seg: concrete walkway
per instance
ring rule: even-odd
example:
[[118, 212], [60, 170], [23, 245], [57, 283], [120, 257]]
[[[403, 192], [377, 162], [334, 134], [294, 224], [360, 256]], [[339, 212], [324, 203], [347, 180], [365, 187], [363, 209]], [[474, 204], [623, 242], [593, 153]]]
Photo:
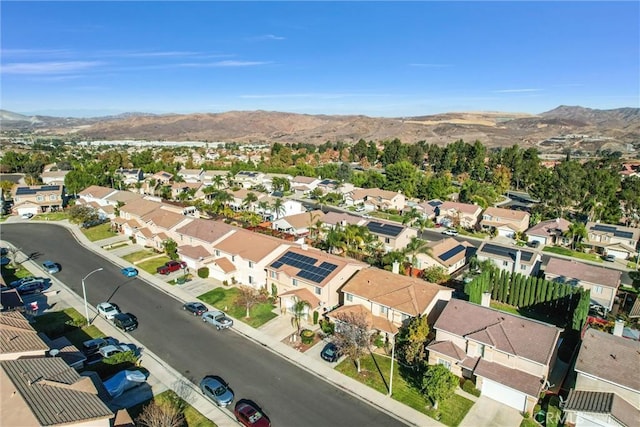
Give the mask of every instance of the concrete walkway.
[[[289, 319], [285, 316], [278, 316], [272, 325], [264, 325], [269, 334], [260, 329], [255, 329], [240, 321], [235, 321], [232, 330], [259, 344], [264, 348], [277, 354], [299, 367], [382, 411], [388, 413], [407, 425], [414, 426], [443, 426], [439, 422], [359, 382], [336, 371], [329, 363], [296, 350], [280, 341], [293, 330]], [[232, 413], [227, 409], [220, 409], [202, 395], [197, 387], [151, 352], [144, 349], [142, 345], [130, 336], [122, 333], [109, 322], [97, 316], [95, 308], [89, 306], [90, 312], [95, 317], [94, 324], [104, 333], [125, 342], [130, 342], [142, 348], [142, 365], [150, 371], [149, 383], [155, 395], [167, 389], [176, 389], [176, 385], [186, 384], [185, 392], [190, 404], [220, 427], [237, 425]], [[140, 270], [139, 277], [168, 295], [182, 302], [197, 300], [197, 296], [215, 287], [215, 282], [197, 279], [184, 285], [168, 286], [162, 278]], [[79, 229], [67, 221], [61, 221], [54, 224], [67, 227], [81, 244], [116, 265], [123, 267], [131, 265], [110, 251], [103, 250], [100, 245], [89, 241]], [[70, 306], [75, 308], [81, 313], [85, 312], [82, 298], [71, 291], [53, 276], [49, 276], [60, 291], [57, 300], [60, 306]], [[28, 261], [23, 265], [31, 271], [41, 273], [39, 266], [32, 261]]]
[[489, 398], [481, 396], [472, 407], [459, 426], [464, 427], [518, 427], [522, 421], [523, 418], [519, 411], [515, 409]]

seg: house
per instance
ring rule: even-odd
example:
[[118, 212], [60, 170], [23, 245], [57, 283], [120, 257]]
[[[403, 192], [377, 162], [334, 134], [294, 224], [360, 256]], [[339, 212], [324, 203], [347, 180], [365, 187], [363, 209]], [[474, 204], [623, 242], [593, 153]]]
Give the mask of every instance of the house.
[[407, 206], [405, 207], [404, 212], [415, 208], [422, 218], [427, 219], [435, 219], [440, 213], [440, 206], [444, 203], [438, 199], [433, 199], [431, 200], [418, 203], [411, 203], [407, 202]]
[[634, 256], [637, 252], [636, 250], [640, 236], [640, 228], [625, 227], [617, 225], [604, 224], [593, 222], [586, 223], [587, 237], [582, 243], [586, 246], [591, 247], [598, 253], [605, 255], [612, 255], [620, 259], [628, 259]]
[[0, 414], [0, 426], [82, 426], [110, 427], [114, 414], [100, 398], [96, 387], [89, 377], [82, 376], [74, 369], [67, 365], [61, 357], [39, 357], [0, 361], [0, 406], [4, 409]]
[[345, 204], [348, 206], [364, 205], [366, 209], [370, 211], [377, 210], [392, 210], [401, 211], [405, 208], [406, 198], [402, 193], [374, 188], [364, 189], [356, 188], [345, 195]]
[[339, 303], [339, 290], [350, 277], [357, 271], [366, 267], [366, 264], [350, 259], [329, 254], [302, 244], [301, 246], [290, 246], [276, 258], [267, 265], [267, 282], [271, 287], [276, 286], [282, 312], [290, 311], [297, 300], [304, 300], [310, 303], [312, 311], [316, 310], [324, 314]]
[[621, 337], [622, 325], [617, 325], [612, 334], [589, 328], [585, 331], [575, 364], [576, 379], [574, 388], [570, 393], [564, 407], [568, 422], [577, 426], [636, 426], [640, 417], [640, 376], [637, 368], [640, 363], [640, 342]]
[[182, 200], [184, 196], [187, 200], [200, 199], [204, 198], [205, 193], [201, 190], [205, 187], [202, 183], [196, 182], [172, 182], [171, 185], [171, 199], [178, 199]]
[[179, 176], [187, 183], [199, 183], [203, 181], [203, 175], [204, 171], [201, 169], [188, 169], [184, 168], [177, 172], [178, 177]]
[[23, 186], [19, 185], [12, 188], [12, 195], [14, 203], [12, 211], [18, 215], [31, 214], [35, 215], [41, 213], [60, 211], [64, 206], [64, 185]]
[[42, 172], [41, 179], [44, 185], [64, 185], [64, 181], [66, 176], [70, 171], [55, 170], [57, 171], [50, 171]]
[[141, 168], [132, 169], [118, 168], [115, 172], [123, 181], [127, 185], [134, 185], [140, 182], [144, 179], [144, 174]]
[[[288, 199], [277, 197], [267, 196], [265, 197], [261, 197], [253, 210], [267, 220], [272, 221], [276, 218], [280, 218], [300, 214], [306, 212], [303, 204], [295, 200]], [[276, 203], [281, 204], [276, 213]]]
[[[256, 207], [258, 202], [266, 198], [268, 196], [263, 193], [252, 191], [246, 188], [241, 189], [236, 191], [226, 191], [231, 195], [232, 199], [228, 204], [230, 208], [236, 211], [247, 210], [254, 211]], [[258, 200], [250, 205], [247, 205], [245, 201], [249, 192], [255, 195]]]
[[433, 208], [436, 218], [436, 222], [445, 226], [454, 228], [458, 226], [467, 229], [476, 229], [482, 210], [480, 206], [471, 204], [447, 201], [438, 205]]
[[264, 173], [260, 172], [250, 171], [239, 171], [234, 177], [234, 182], [243, 188], [247, 189], [258, 185], [262, 185], [266, 177]]
[[288, 233], [299, 237], [303, 237], [309, 234], [310, 230], [315, 226], [317, 222], [323, 220], [324, 214], [321, 210], [313, 210], [315, 211], [305, 212], [289, 216], [283, 217], [272, 222], [272, 229]]
[[[442, 364], [459, 377], [475, 380], [476, 386], [483, 395], [521, 411], [531, 413], [543, 389], [555, 361], [561, 329], [548, 324], [457, 299], [450, 299], [434, 326], [436, 337], [428, 346], [429, 356], [429, 364]], [[482, 301], [488, 305], [488, 297]]]
[[209, 276], [222, 281], [227, 279], [226, 274], [233, 270], [228, 270], [228, 263], [222, 262], [224, 268], [220, 269], [220, 263], [217, 262], [219, 257], [213, 256], [215, 252], [213, 248], [215, 244], [236, 231], [238, 229], [221, 221], [217, 221], [198, 219], [192, 219], [190, 222], [181, 224], [167, 233], [178, 245], [178, 253], [183, 261], [186, 262], [188, 267], [196, 270], [202, 267], [209, 267]]
[[563, 218], [558, 218], [550, 220], [543, 221], [528, 229], [525, 234], [528, 242], [539, 242], [539, 244], [543, 246], [548, 245], [567, 244], [568, 240], [564, 237], [564, 233], [568, 230], [571, 223]]
[[204, 185], [214, 185], [217, 189], [222, 188], [227, 186], [227, 180], [226, 178], [228, 171], [218, 170], [208, 170], [202, 172], [201, 179]]
[[141, 189], [144, 194], [155, 195], [158, 190], [165, 185], [169, 185], [173, 181], [174, 175], [168, 172], [164, 171], [160, 171], [150, 176], [145, 177], [143, 186]]
[[389, 252], [395, 250], [400, 250], [406, 247], [411, 240], [412, 237], [417, 237], [417, 230], [412, 228], [388, 222], [376, 221], [369, 220], [365, 225], [369, 231], [379, 239], [384, 246], [385, 251]]
[[111, 218], [112, 220], [116, 215], [116, 208], [136, 200], [142, 199], [142, 195], [128, 191], [116, 190], [111, 188], [98, 186], [90, 186], [83, 190], [79, 193], [77, 202], [91, 207], [97, 211], [101, 219]]
[[519, 273], [528, 276], [536, 276], [541, 266], [541, 255], [538, 251], [527, 248], [484, 241], [475, 253], [479, 262], [490, 260], [495, 266], [512, 274]]
[[[289, 248], [289, 244], [283, 240], [242, 229], [238, 229], [233, 233], [228, 235], [213, 245], [215, 259], [226, 258], [234, 267], [233, 275], [229, 278], [221, 275], [219, 270], [214, 272], [222, 280], [230, 280], [258, 288], [267, 286], [267, 267], [272, 261]], [[225, 262], [221, 265], [217, 263], [224, 271]]]
[[140, 227], [131, 234], [136, 238], [137, 243], [143, 246], [150, 247], [162, 252], [164, 249], [164, 242], [169, 239], [175, 229], [185, 225], [193, 219], [171, 210], [159, 208], [141, 216], [138, 220]]
[[466, 265], [467, 261], [475, 252], [475, 247], [467, 241], [458, 241], [450, 237], [439, 241], [429, 242], [427, 253], [416, 253], [415, 255], [408, 254], [408, 261], [411, 262], [414, 255], [417, 261], [413, 267], [422, 270], [434, 266], [442, 267], [449, 274], [453, 273]]
[[592, 301], [604, 307], [607, 311], [611, 311], [621, 280], [621, 271], [596, 266], [572, 260], [568, 260], [552, 257], [548, 262], [544, 269], [545, 279], [574, 286], [579, 286], [586, 290], [590, 290], [590, 297]]
[[18, 311], [0, 312], [0, 360], [12, 360], [24, 357], [44, 357], [49, 348], [46, 344], [40, 337], [37, 332], [30, 324], [26, 317]]
[[339, 318], [340, 313], [351, 312], [356, 307], [364, 307], [368, 312], [371, 328], [394, 336], [400, 327], [410, 318], [420, 316], [426, 316], [429, 325], [433, 325], [452, 295], [453, 289], [430, 283], [418, 278], [401, 275], [373, 267], [368, 267], [357, 272], [341, 289], [343, 305], [328, 315], [333, 318]]
[[84, 203], [88, 204], [91, 203], [96, 203], [101, 206], [109, 205], [110, 204], [107, 197], [119, 191], [108, 187], [93, 185], [86, 188], [79, 193], [78, 194], [78, 199]]
[[488, 230], [494, 228], [497, 230], [497, 235], [506, 237], [513, 238], [517, 232], [523, 232], [528, 228], [530, 216], [528, 212], [494, 207], [488, 207], [482, 214], [481, 227]]
[[291, 181], [291, 189], [296, 197], [306, 197], [309, 193], [315, 189], [322, 180], [318, 178], [302, 176], [295, 176]]
[[339, 226], [341, 227], [345, 227], [348, 225], [356, 225], [361, 226], [365, 224], [367, 220], [361, 216], [352, 215], [347, 213], [330, 211], [324, 214], [322, 221], [325, 229], [333, 229]]

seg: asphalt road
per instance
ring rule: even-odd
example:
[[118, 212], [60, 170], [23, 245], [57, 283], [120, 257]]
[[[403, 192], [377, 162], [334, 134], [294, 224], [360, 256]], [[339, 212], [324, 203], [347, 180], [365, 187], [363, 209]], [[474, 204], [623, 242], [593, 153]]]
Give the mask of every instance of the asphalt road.
[[237, 399], [250, 399], [259, 404], [275, 426], [399, 426], [403, 423], [290, 363], [267, 349], [231, 331], [217, 331], [182, 310], [179, 301], [139, 279], [123, 277], [118, 267], [80, 245], [65, 227], [45, 224], [24, 223], [2, 225], [2, 239], [10, 242], [37, 262], [51, 260], [61, 264], [62, 269], [55, 277], [82, 296], [81, 280], [90, 272], [102, 266], [104, 270], [91, 275], [85, 282], [88, 302], [93, 306], [104, 301], [110, 301], [119, 305], [122, 311], [131, 312], [137, 316], [140, 324], [139, 328], [131, 334], [146, 347], [171, 366], [196, 384], [204, 375], [219, 375], [229, 383]]

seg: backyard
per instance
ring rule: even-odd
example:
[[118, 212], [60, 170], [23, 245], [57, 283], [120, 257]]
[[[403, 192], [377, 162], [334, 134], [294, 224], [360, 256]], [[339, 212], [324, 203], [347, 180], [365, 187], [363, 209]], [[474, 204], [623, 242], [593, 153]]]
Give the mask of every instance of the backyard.
[[197, 297], [202, 301], [212, 305], [217, 308], [224, 311], [232, 317], [242, 321], [255, 328], [259, 327], [277, 316], [273, 311], [274, 306], [270, 302], [260, 303], [253, 306], [250, 310], [250, 317], [246, 319], [246, 308], [235, 304], [239, 294], [238, 288], [223, 288], [219, 287]]
[[[458, 426], [474, 403], [456, 393], [446, 401], [440, 402], [438, 410], [432, 409], [429, 401], [400, 375], [400, 369], [398, 363], [394, 363], [393, 384], [392, 398], [449, 426], [453, 427]], [[391, 366], [391, 359], [385, 356], [371, 353], [361, 359], [361, 371], [360, 375], [351, 359], [346, 359], [336, 367], [338, 371], [384, 394], [388, 392], [389, 375]]]

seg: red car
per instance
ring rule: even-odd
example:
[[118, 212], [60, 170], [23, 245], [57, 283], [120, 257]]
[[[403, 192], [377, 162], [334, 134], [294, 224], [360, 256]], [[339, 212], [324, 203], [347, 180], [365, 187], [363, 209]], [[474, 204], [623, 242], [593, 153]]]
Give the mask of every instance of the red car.
[[270, 421], [259, 409], [256, 405], [246, 401], [242, 401], [237, 403], [234, 409], [234, 414], [237, 420], [243, 425], [247, 427], [270, 427]]
[[173, 261], [169, 261], [164, 265], [157, 268], [157, 273], [165, 275], [167, 275], [171, 273], [187, 267], [186, 263], [185, 262]]

